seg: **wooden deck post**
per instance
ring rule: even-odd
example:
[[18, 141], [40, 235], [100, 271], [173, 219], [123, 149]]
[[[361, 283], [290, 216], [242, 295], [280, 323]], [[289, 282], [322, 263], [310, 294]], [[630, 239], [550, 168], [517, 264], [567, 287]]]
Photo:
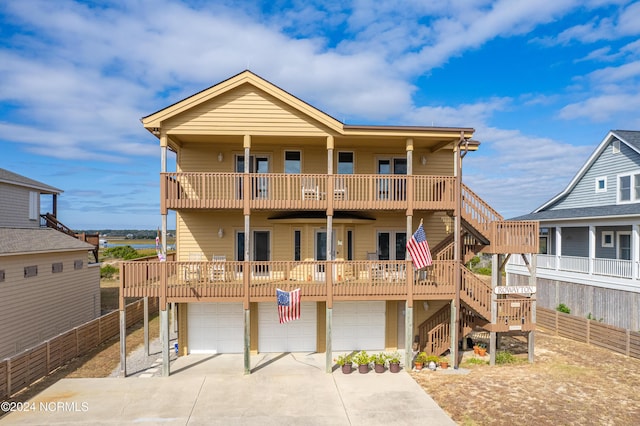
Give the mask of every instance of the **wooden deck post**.
[[244, 374], [247, 375], [251, 373], [250, 356], [250, 342], [251, 324], [250, 309], [245, 307], [244, 312], [244, 345], [243, 356], [244, 370]]
[[405, 354], [404, 358], [405, 364], [405, 368], [408, 372], [412, 369], [413, 353], [413, 343], [414, 339], [413, 334], [413, 307], [407, 299], [405, 309]]
[[[499, 254], [492, 254], [492, 267], [491, 286], [492, 290], [491, 295], [491, 314], [490, 323], [495, 326], [497, 322], [497, 300], [498, 296], [495, 292], [495, 288], [501, 284], [501, 259]], [[489, 349], [490, 359], [490, 365], [495, 365], [496, 357], [496, 349], [498, 346], [498, 341], [496, 331], [490, 331], [490, 345]]]
[[149, 343], [149, 304], [148, 297], [144, 297], [143, 300], [144, 330], [144, 343], [145, 353], [147, 356], [150, 354]]
[[327, 301], [326, 316], [326, 350], [325, 355], [326, 373], [332, 373], [333, 360], [332, 357], [332, 308], [329, 307], [329, 301]]
[[165, 378], [170, 375], [169, 334], [169, 321], [167, 305], [166, 302], [160, 306], [160, 330], [162, 346], [162, 357], [163, 361], [162, 366], [162, 374]]
[[120, 262], [119, 266], [120, 274], [119, 303], [119, 320], [120, 342], [120, 370], [119, 377], [126, 377], [126, 310], [124, 293], [125, 271], [123, 262]]

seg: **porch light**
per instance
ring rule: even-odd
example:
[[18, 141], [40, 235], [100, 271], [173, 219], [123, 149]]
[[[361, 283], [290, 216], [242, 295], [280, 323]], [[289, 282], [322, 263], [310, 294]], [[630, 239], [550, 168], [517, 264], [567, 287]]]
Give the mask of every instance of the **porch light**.
[[422, 155], [421, 158], [421, 163], [423, 166], [426, 165], [427, 161], [427, 159], [425, 155]]
[[428, 311], [429, 307], [429, 305], [427, 301], [424, 301], [423, 304], [423, 308], [425, 312]]
[[221, 162], [223, 161], [224, 157], [222, 152], [219, 152], [219, 153], [217, 157], [218, 161]]
[[224, 234], [224, 231], [222, 227], [220, 227], [217, 233], [217, 234], [219, 238], [223, 238]]

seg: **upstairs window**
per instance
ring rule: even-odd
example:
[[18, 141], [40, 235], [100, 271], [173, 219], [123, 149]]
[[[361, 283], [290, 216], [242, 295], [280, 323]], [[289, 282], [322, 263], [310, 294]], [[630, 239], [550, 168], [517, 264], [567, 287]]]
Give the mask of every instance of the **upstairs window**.
[[52, 273], [59, 273], [63, 272], [63, 264], [62, 262], [52, 263]]
[[5, 280], [5, 272], [4, 270], [0, 270], [0, 282], [4, 282]]
[[607, 190], [607, 178], [606, 176], [604, 177], [600, 177], [596, 178], [595, 183], [595, 192], [597, 193], [602, 192], [606, 192]]
[[285, 151], [285, 173], [292, 174], [301, 174], [301, 155], [300, 151]]
[[623, 175], [618, 175], [618, 203], [640, 202], [640, 172], [635, 173]]
[[39, 216], [39, 207], [38, 203], [39, 199], [39, 193], [35, 191], [30, 191], [29, 194], [29, 220], [38, 220]]
[[83, 268], [83, 260], [75, 260], [74, 263], [74, 270], [79, 270]]
[[354, 156], [353, 152], [338, 152], [338, 167], [337, 174], [354, 174]]

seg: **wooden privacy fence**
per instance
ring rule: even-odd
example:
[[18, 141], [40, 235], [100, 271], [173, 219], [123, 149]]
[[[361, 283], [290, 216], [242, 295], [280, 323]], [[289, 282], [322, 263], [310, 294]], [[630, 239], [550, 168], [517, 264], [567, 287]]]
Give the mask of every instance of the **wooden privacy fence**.
[[[19, 354], [0, 362], [0, 399], [4, 400], [12, 395], [51, 373], [71, 360], [88, 352], [100, 344], [119, 334], [119, 311], [116, 310], [72, 329], [42, 343]], [[127, 305], [126, 310], [127, 328], [143, 319], [144, 313], [143, 299]], [[152, 298], [149, 301], [149, 309], [157, 309], [159, 300]]]
[[585, 318], [575, 316], [550, 309], [537, 307], [536, 312], [538, 325], [553, 332], [557, 335], [603, 348], [635, 358], [640, 358], [640, 332], [637, 332], [605, 324]]

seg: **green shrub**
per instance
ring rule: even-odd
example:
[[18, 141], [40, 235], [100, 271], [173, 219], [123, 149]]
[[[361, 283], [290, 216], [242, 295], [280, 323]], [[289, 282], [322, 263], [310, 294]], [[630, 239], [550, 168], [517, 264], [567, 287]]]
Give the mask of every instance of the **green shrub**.
[[100, 268], [100, 277], [103, 278], [107, 279], [111, 279], [119, 272], [119, 268], [112, 266], [114, 265], [107, 265], [105, 266]]
[[485, 275], [490, 276], [492, 275], [492, 269], [488, 267], [483, 267], [475, 270], [475, 272], [481, 275]]
[[496, 353], [496, 361], [495, 359], [496, 364], [510, 364], [520, 362], [520, 360], [514, 356], [514, 355], [507, 351], [500, 351]]
[[116, 258], [125, 260], [129, 260], [134, 259], [140, 257], [140, 255], [132, 246], [126, 245], [128, 246], [118, 246], [106, 249], [103, 253], [104, 257]]
[[479, 256], [475, 256], [467, 263], [469, 264], [469, 268], [473, 270], [478, 264], [479, 264], [480, 260]]
[[560, 303], [556, 308], [556, 310], [563, 313], [570, 314], [571, 311], [569, 307], [562, 303]]

